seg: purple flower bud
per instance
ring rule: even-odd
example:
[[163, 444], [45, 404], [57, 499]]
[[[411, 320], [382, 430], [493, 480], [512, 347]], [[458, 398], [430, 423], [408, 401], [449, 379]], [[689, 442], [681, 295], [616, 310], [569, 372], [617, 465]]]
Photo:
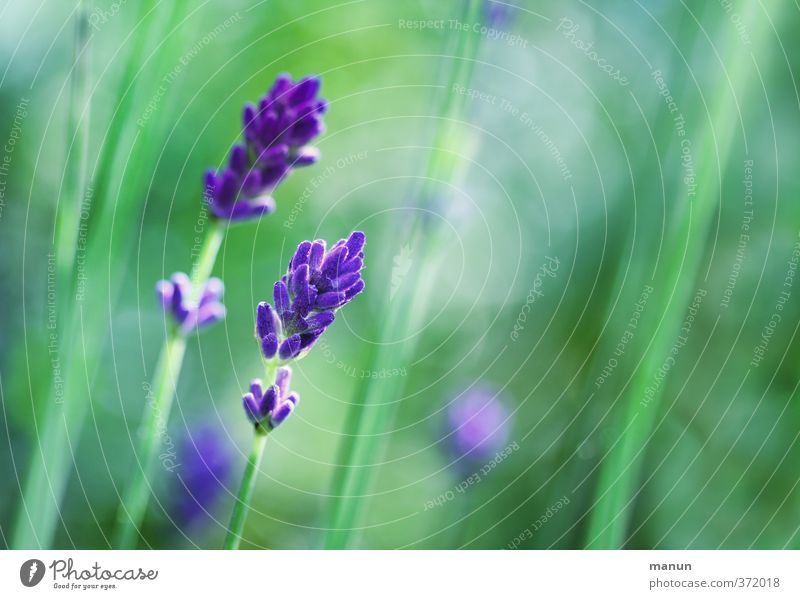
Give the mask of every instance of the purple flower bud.
[[326, 292], [317, 297], [316, 306], [319, 309], [329, 309], [341, 306], [345, 300], [345, 294], [338, 292]]
[[204, 288], [200, 301], [200, 307], [211, 302], [218, 302], [224, 293], [224, 285], [221, 279], [212, 276], [207, 282]]
[[327, 328], [335, 319], [335, 314], [331, 311], [317, 313], [310, 317], [306, 321], [307, 331], [314, 332], [318, 330]]
[[242, 399], [245, 412], [249, 420], [255, 424], [260, 423], [260, 402], [256, 400], [253, 394], [249, 392], [243, 395]]
[[324, 240], [316, 240], [312, 243], [309, 255], [309, 266], [312, 272], [320, 270], [326, 247]]
[[286, 361], [295, 358], [299, 353], [301, 349], [301, 339], [299, 334], [294, 334], [282, 342], [279, 347], [279, 355], [282, 360]]
[[227, 167], [221, 173], [207, 172], [205, 180], [205, 197], [210, 210], [215, 217], [232, 221], [241, 221], [257, 218], [274, 210], [275, 204], [271, 196], [274, 188], [288, 176], [293, 168], [310, 165], [318, 161], [319, 151], [308, 144], [325, 130], [322, 118], [328, 103], [316, 97], [320, 87], [319, 77], [307, 77], [295, 83], [286, 73], [278, 76], [269, 93], [260, 99], [257, 107], [249, 103], [244, 107], [243, 116], [244, 144], [236, 144], [231, 151]]
[[306, 77], [295, 85], [289, 94], [289, 104], [296, 106], [306, 103], [314, 98], [318, 92], [320, 87], [320, 81], [318, 77]]
[[309, 256], [312, 245], [311, 241], [303, 241], [298, 247], [290, 262], [289, 267], [290, 270], [296, 269], [301, 265], [308, 264], [309, 260]]
[[291, 163], [293, 167], [302, 167], [314, 164], [320, 159], [320, 152], [316, 147], [304, 146], [297, 153], [292, 160]]
[[250, 387], [250, 391], [253, 395], [255, 399], [260, 402], [263, 396], [263, 384], [261, 379], [255, 379], [251, 380]]
[[345, 301], [348, 302], [352, 300], [356, 295], [362, 292], [365, 286], [364, 281], [360, 280], [351, 287], [346, 290], [345, 295]]
[[183, 324], [187, 319], [191, 311], [190, 307], [187, 305], [191, 289], [191, 283], [189, 277], [184, 273], [178, 272], [173, 274], [171, 279], [173, 287], [172, 304], [171, 309], [176, 320], [179, 324]]
[[472, 464], [486, 460], [504, 448], [510, 434], [510, 414], [504, 402], [493, 389], [486, 386], [480, 386], [467, 391], [453, 400], [448, 409], [449, 436], [450, 448], [456, 459]]
[[291, 401], [284, 401], [275, 409], [270, 418], [270, 424], [272, 428], [275, 428], [284, 422], [292, 412], [295, 406], [295, 403]]
[[196, 312], [196, 317], [195, 326], [199, 328], [203, 328], [224, 319], [226, 314], [226, 308], [220, 303], [214, 302], [201, 306]]
[[290, 302], [288, 290], [284, 281], [279, 281], [275, 283], [274, 290], [274, 296], [275, 308], [279, 315], [289, 310]]
[[245, 412], [249, 420], [258, 426], [266, 426], [271, 429], [276, 427], [284, 422], [299, 401], [299, 395], [289, 390], [291, 378], [291, 368], [282, 366], [277, 373], [275, 383], [262, 392], [262, 383], [259, 379], [255, 379], [251, 382], [250, 391], [244, 394], [242, 399]]
[[280, 323], [275, 312], [269, 304], [265, 302], [260, 302], [257, 307], [256, 326], [256, 334], [258, 338], [262, 338], [270, 334], [277, 335], [280, 331]]
[[278, 339], [276, 335], [271, 333], [264, 337], [261, 341], [261, 350], [263, 355], [265, 359], [272, 359], [278, 351]]
[[360, 231], [354, 231], [350, 236], [345, 244], [348, 251], [348, 256], [352, 257], [357, 256], [364, 248], [366, 241], [366, 237], [364, 233]]
[[170, 281], [163, 280], [158, 282], [156, 286], [157, 295], [164, 310], [170, 312], [177, 325], [181, 327], [184, 334], [207, 327], [214, 323], [224, 319], [226, 312], [221, 300], [224, 290], [224, 286], [221, 280], [214, 277], [209, 279], [199, 294], [200, 298], [199, 302], [193, 301], [193, 291], [191, 281], [185, 273], [177, 272], [172, 276]]

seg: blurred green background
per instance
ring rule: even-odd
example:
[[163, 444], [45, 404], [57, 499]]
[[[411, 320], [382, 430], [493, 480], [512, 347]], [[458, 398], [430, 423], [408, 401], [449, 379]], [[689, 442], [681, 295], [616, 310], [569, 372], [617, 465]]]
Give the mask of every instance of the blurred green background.
[[[109, 255], [108, 268], [83, 273], [86, 292], [102, 310], [82, 316], [100, 325], [60, 349], [68, 353], [93, 343], [103, 356], [83, 386], [92, 411], [82, 438], [69, 440], [74, 462], [55, 547], [106, 548], [120, 488], [133, 464], [133, 444], [164, 330], [164, 317], [152, 294], [155, 280], [191, 266], [194, 239], [203, 228], [201, 186], [203, 169], [219, 166], [240, 134], [242, 104], [263, 94], [279, 72], [321, 75], [329, 106], [319, 165], [298, 171], [276, 192], [276, 214], [230, 230], [214, 272], [226, 281], [226, 321], [191, 339], [164, 445], [179, 466], [159, 469], [142, 547], [219, 547], [252, 438], [239, 397], [261, 365], [252, 333], [255, 303], [268, 297], [297, 243], [308, 238], [339, 239], [358, 227], [369, 235], [365, 290], [294, 372], [301, 409], [269, 441], [245, 533], [247, 547], [316, 548], [325, 532], [332, 475], [345, 418], [396, 285], [415, 285], [424, 265], [434, 285], [413, 361], [393, 375], [403, 392], [395, 422], [382, 435], [383, 447], [355, 546], [369, 548], [574, 548], [584, 545], [601, 459], [618, 438], [612, 424], [654, 331], [643, 326], [626, 335], [646, 285], [654, 288], [645, 308], [654, 323], [672, 296], [661, 272], [670, 261], [698, 266], [680, 271], [692, 288], [706, 291], [690, 331], [661, 385], [664, 392], [636, 486], [625, 546], [633, 548], [781, 548], [800, 544], [798, 323], [800, 290], [786, 282], [800, 231], [797, 168], [800, 99], [797, 89], [799, 13], [790, 3], [750, 3], [516, 2], [494, 32], [457, 28], [460, 2], [358, 0], [349, 2], [196, 2], [169, 12], [165, 1], [144, 17], [141, 3], [94, 1], [89, 9], [92, 54], [89, 172], [93, 173], [112, 119], [125, 121], [107, 190], [92, 196], [85, 241]], [[0, 221], [0, 398], [1, 544], [6, 544], [48, 390], [53, 364], [48, 349], [48, 254], [52, 249], [56, 204], [64, 195], [64, 164], [72, 147], [68, 127], [75, 3], [7, 1], [0, 10], [0, 43], [6, 62], [0, 84], [5, 164]], [[520, 446], [475, 485], [433, 509], [424, 507], [465, 479], [447, 453], [445, 408], [455, 395], [479, 380], [501, 390], [511, 411], [509, 439]], [[459, 167], [427, 210], [442, 233], [430, 255], [409, 255], [401, 231], [419, 212], [415, 199], [448, 94], [466, 95], [462, 118], [444, 142]], [[203, 429], [218, 437], [224, 472], [198, 518], [181, 523], [173, 507], [194, 454], [181, 444]], [[458, 35], [479, 36], [480, 47], [468, 90], [446, 89]], [[687, 254], [673, 231], [698, 201], [713, 206], [700, 253]], [[112, 214], [123, 195], [135, 203], [134, 218], [111, 219], [111, 230], [93, 230], [100, 209]], [[536, 275], [551, 257], [560, 265], [530, 303]], [[693, 176], [711, 179], [711, 197], [688, 198]], [[692, 150], [687, 160], [673, 119], [682, 114]], [[132, 47], [131, 32], [155, 22], [142, 49]], [[725, 132], [713, 128], [720, 110], [732, 111], [734, 126]], [[516, 336], [511, 334], [527, 302], [530, 309]], [[727, 60], [744, 45], [746, 65]], [[420, 20], [441, 20], [441, 27], [411, 27]], [[780, 302], [781, 321], [768, 333], [769, 324]], [[752, 362], [766, 334], [763, 359]], [[672, 114], [663, 90], [676, 102]]]

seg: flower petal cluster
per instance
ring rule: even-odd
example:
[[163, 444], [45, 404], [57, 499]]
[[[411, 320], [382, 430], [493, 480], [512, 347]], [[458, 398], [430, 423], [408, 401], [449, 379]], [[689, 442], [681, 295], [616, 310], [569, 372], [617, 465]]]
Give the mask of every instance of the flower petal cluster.
[[273, 292], [274, 306], [264, 301], [257, 306], [256, 319], [256, 334], [264, 358], [269, 360], [277, 356], [283, 361], [295, 359], [309, 350], [335, 318], [335, 312], [350, 301], [364, 289], [364, 282], [361, 276], [366, 238], [363, 232], [355, 231], [347, 238], [339, 241], [328, 251], [323, 240], [301, 242], [290, 261], [287, 272], [275, 285]]
[[221, 320], [225, 317], [226, 311], [221, 299], [224, 292], [224, 284], [219, 278], [213, 277], [206, 282], [200, 294], [198, 303], [192, 301], [192, 285], [188, 276], [181, 272], [177, 272], [168, 280], [160, 280], [156, 286], [156, 292], [164, 310], [170, 313], [183, 332], [188, 333], [196, 329], [201, 329]]
[[258, 426], [264, 426], [270, 429], [274, 429], [285, 421], [299, 402], [299, 394], [290, 391], [291, 369], [287, 365], [278, 369], [274, 384], [265, 389], [260, 379], [252, 379], [250, 386], [250, 392], [243, 394], [243, 403], [246, 414], [251, 421]]
[[[364, 250], [366, 238], [363, 232], [355, 231], [346, 239], [341, 239], [327, 251], [324, 240], [305, 241], [300, 244], [289, 262], [287, 273], [273, 286], [274, 306], [266, 302], [259, 303], [256, 310], [256, 335], [263, 357], [270, 363], [277, 358], [284, 363], [300, 357], [311, 348], [335, 318], [335, 312], [349, 302], [365, 288], [361, 274], [364, 264]], [[287, 419], [298, 403], [299, 396], [290, 390], [291, 369], [284, 365], [278, 369], [274, 384], [265, 389], [262, 380], [255, 379], [251, 382], [250, 391], [243, 395], [243, 403], [247, 417], [261, 430], [268, 431], [278, 426]]]
[[205, 198], [211, 213], [218, 218], [233, 221], [252, 220], [275, 210], [275, 202], [271, 195], [276, 186], [295, 168], [314, 164], [319, 158], [318, 150], [308, 144], [324, 131], [323, 115], [327, 109], [327, 102], [317, 97], [320, 86], [319, 77], [307, 77], [295, 82], [288, 74], [281, 74], [258, 105], [246, 104], [243, 115], [244, 142], [235, 145], [231, 151], [227, 167], [220, 172], [208, 170], [205, 177]]

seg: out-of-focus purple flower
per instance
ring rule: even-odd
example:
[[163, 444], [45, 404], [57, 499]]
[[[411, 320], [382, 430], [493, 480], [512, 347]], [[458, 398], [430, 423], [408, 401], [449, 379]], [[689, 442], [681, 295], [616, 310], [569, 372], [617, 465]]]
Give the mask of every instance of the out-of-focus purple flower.
[[178, 272], [173, 274], [170, 280], [160, 280], [156, 285], [156, 292], [164, 310], [171, 313], [176, 322], [182, 329], [186, 333], [206, 327], [224, 318], [226, 313], [225, 308], [221, 302], [224, 291], [224, 284], [220, 279], [213, 277], [208, 280], [204, 286], [198, 302], [192, 302], [192, 284], [186, 273]]
[[513, 13], [516, 8], [512, 5], [508, 3], [500, 2], [493, 0], [485, 0], [484, 5], [484, 21], [490, 27], [500, 29], [505, 29], [509, 27], [513, 17]]
[[274, 384], [265, 389], [260, 379], [252, 379], [250, 386], [250, 391], [243, 395], [243, 405], [247, 416], [255, 425], [265, 427], [269, 430], [274, 429], [285, 421], [292, 412], [299, 401], [299, 394], [290, 391], [290, 386], [292, 371], [287, 365], [278, 369]]
[[448, 438], [451, 449], [456, 458], [472, 462], [485, 460], [504, 448], [510, 432], [509, 410], [495, 390], [485, 386], [480, 386], [468, 390], [453, 400], [448, 409], [448, 422], [451, 434]]
[[349, 302], [364, 289], [364, 282], [361, 276], [364, 256], [365, 236], [363, 232], [355, 231], [346, 239], [339, 240], [328, 252], [324, 241], [320, 240], [302, 242], [289, 262], [288, 271], [274, 286], [274, 306], [264, 301], [257, 306], [256, 317], [256, 335], [265, 359], [273, 359], [277, 354], [282, 361], [294, 359], [308, 351], [333, 321], [337, 310]]
[[275, 203], [271, 195], [274, 189], [294, 168], [312, 164], [319, 159], [318, 149], [308, 144], [324, 130], [322, 116], [327, 108], [327, 102], [317, 96], [320, 86], [319, 77], [307, 77], [295, 82], [288, 74], [280, 74], [268, 94], [261, 98], [258, 106], [246, 104], [243, 114], [244, 142], [232, 147], [227, 167], [220, 172], [207, 171], [205, 179], [205, 195], [210, 211], [218, 218], [234, 221], [256, 218], [274, 211]]
[[187, 526], [195, 522], [212, 509], [214, 504], [226, 487], [232, 468], [231, 452], [226, 448], [224, 439], [215, 428], [202, 427], [183, 438], [179, 444], [177, 458], [179, 465], [175, 491], [173, 493], [173, 507], [174, 517], [180, 525]]

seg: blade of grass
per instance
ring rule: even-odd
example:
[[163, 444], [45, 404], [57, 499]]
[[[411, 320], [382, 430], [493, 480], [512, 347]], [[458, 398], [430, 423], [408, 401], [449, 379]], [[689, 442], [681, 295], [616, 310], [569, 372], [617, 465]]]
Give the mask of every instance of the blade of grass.
[[[359, 383], [349, 409], [333, 475], [332, 496], [328, 530], [324, 542], [325, 548], [340, 549], [351, 547], [359, 518], [363, 512], [374, 471], [374, 464], [383, 451], [386, 441], [386, 432], [394, 420], [403, 386], [394, 380], [367, 378]], [[480, 43], [480, 36], [462, 32], [459, 36], [453, 58], [454, 65], [450, 73], [444, 104], [418, 201], [423, 206], [431, 202], [438, 185], [451, 177], [456, 164], [452, 152], [441, 151], [457, 133], [467, 95], [454, 93], [455, 84], [468, 85]], [[370, 371], [379, 371], [383, 368], [409, 364], [416, 348], [415, 338], [397, 345], [394, 340], [408, 337], [408, 331], [414, 330], [427, 302], [427, 292], [430, 288], [431, 263], [423, 262], [416, 280], [402, 287], [387, 308], [387, 313], [370, 356]], [[405, 238], [414, 255], [428, 257], [430, 247], [435, 244], [436, 233], [428, 220], [415, 220]], [[464, 3], [462, 23], [478, 23], [482, 8], [482, 1], [470, 0]]]
[[[89, 408], [91, 388], [104, 348], [112, 309], [119, 292], [121, 278], [112, 279], [111, 274], [117, 266], [123, 264], [136, 228], [129, 226], [143, 196], [141, 172], [147, 172], [152, 128], [134, 137], [127, 156], [118, 152], [118, 146], [103, 145], [100, 161], [102, 167], [106, 151], [115, 155], [103, 181], [94, 178], [96, 208], [93, 212], [87, 237], [85, 268], [87, 281], [94, 275], [92, 293], [76, 294], [71, 300], [71, 308], [66, 315], [67, 325], [59, 345], [71, 348], [64, 361], [61, 400], [57, 400], [52, 385], [41, 421], [34, 433], [39, 444], [32, 455], [14, 525], [12, 544], [14, 548], [51, 548], [60, 516], [60, 506], [74, 462], [73, 449], [80, 438]], [[155, 0], [149, 0], [141, 10], [148, 20], [138, 24], [132, 48], [143, 48], [148, 40], [163, 38], [164, 31], [169, 31], [180, 14], [176, 4], [169, 4], [167, 18], [152, 13], [160, 4]], [[120, 99], [139, 90], [150, 90], [161, 70], [155, 69], [145, 76], [137, 76], [138, 81], [122, 81]], [[133, 128], [128, 114], [118, 114], [119, 127]], [[114, 173], [126, 173], [128, 178], [121, 176], [117, 190], [113, 191], [110, 180]], [[142, 65], [142, 54], [131, 53], [128, 58], [129, 63]], [[170, 53], [169, 45], [156, 54], [161, 64]], [[141, 71], [129, 66], [124, 72], [140, 75]], [[115, 222], [123, 223], [115, 228]]]
[[[666, 249], [665, 269], [660, 276], [659, 286], [669, 292], [669, 297], [660, 296], [660, 310], [653, 312], [645, 330], [652, 331], [652, 340], [639, 367], [634, 374], [623, 400], [622, 417], [609, 435], [612, 445], [601, 467], [588, 529], [586, 547], [593, 549], [620, 549], [625, 540], [645, 448], [653, 431], [661, 395], [658, 391], [644, 407], [640, 403], [657, 372], [670, 352], [693, 294], [720, 188], [715, 162], [718, 156], [720, 171], [724, 170], [737, 132], [741, 101], [756, 80], [758, 74], [751, 49], [731, 35], [733, 46], [728, 55], [729, 76], [732, 89], [722, 88], [712, 104], [711, 118], [693, 146], [696, 151], [698, 176], [695, 202], [679, 202], [680, 213], [677, 229]], [[759, 3], [749, 3], [741, 19], [752, 26], [753, 48], [768, 32], [768, 20], [761, 15]], [[776, 17], [778, 2], [765, 2], [763, 6], [772, 6], [775, 10], [770, 12]]]
[[64, 200], [59, 199], [56, 212], [56, 224], [54, 245], [56, 265], [56, 289], [60, 292], [57, 299], [59, 302], [58, 313], [66, 313], [72, 293], [73, 269], [75, 261], [81, 211], [84, 205], [87, 188], [90, 115], [91, 109], [90, 87], [91, 51], [88, 15], [91, 7], [84, 2], [80, 2], [76, 11], [75, 30], [74, 64], [71, 78], [69, 118], [69, 130], [72, 134], [63, 183], [66, 192]]
[[[623, 372], [613, 373], [601, 383], [602, 389], [595, 384], [602, 374], [620, 341], [620, 330], [625, 330], [631, 318], [631, 310], [641, 298], [645, 285], [638, 287], [629, 282], [648, 280], [654, 267], [647, 260], [634, 260], [661, 231], [662, 216], [659, 210], [637, 210], [626, 204], [619, 204], [606, 221], [612, 228], [604, 246], [604, 252], [609, 258], [608, 276], [603, 272], [597, 273], [601, 278], [610, 280], [596, 310], [591, 310], [588, 316], [603, 324], [587, 362], [574, 399], [575, 403], [585, 402], [571, 425], [564, 430], [554, 465], [558, 468], [545, 505], [553, 505], [565, 492], [572, 491], [571, 502], [559, 510], [561, 521], [569, 523], [566, 529], [548, 526], [539, 531], [535, 547], [570, 549], [580, 545], [583, 532], [579, 526], [592, 502], [591, 484], [579, 484], [580, 490], [574, 484], [590, 478], [596, 467], [596, 460], [581, 458], [580, 451], [583, 444], [596, 440], [608, 407], [604, 400], [618, 385]], [[650, 150], [642, 148], [642, 130], [632, 130], [624, 142], [625, 147], [641, 149], [633, 154], [635, 176], [632, 181], [634, 203], [637, 197], [660, 198], [665, 202], [661, 165], [654, 174], [650, 167], [660, 156], [656, 140], [673, 138], [673, 115], [659, 109], [662, 99], [657, 97], [655, 125], [648, 129]], [[696, 24], [684, 11], [663, 25], [671, 31], [676, 31], [677, 41], [695, 36]], [[676, 97], [683, 97], [692, 80], [684, 77], [672, 87]], [[636, 342], [642, 338], [638, 332], [635, 341], [631, 339], [625, 354], [619, 361], [635, 359]], [[640, 106], [635, 102], [643, 123], [654, 108]], [[668, 72], [674, 72], [680, 62], [677, 52], [669, 63]], [[679, 140], [673, 140], [670, 150], [679, 151]], [[706, 10], [716, 10], [710, 4]]]
[[[68, 130], [70, 134], [63, 181], [64, 195], [58, 199], [54, 236], [56, 305], [56, 315], [69, 313], [74, 282], [73, 271], [76, 255], [80, 216], [87, 189], [87, 173], [91, 96], [90, 87], [91, 49], [88, 17], [90, 7], [80, 1], [75, 13], [74, 45], [69, 98], [69, 119]], [[39, 514], [36, 504], [32, 504], [33, 499], [43, 496], [47, 492], [42, 478], [29, 474], [22, 503], [19, 510], [10, 546], [17, 548], [31, 547], [38, 541], [40, 534], [47, 537], [47, 531], [37, 530]], [[56, 337], [63, 339], [64, 327], [57, 319]], [[49, 395], [52, 406], [58, 396], [55, 389]], [[48, 376], [44, 383], [50, 386], [53, 382]]]

